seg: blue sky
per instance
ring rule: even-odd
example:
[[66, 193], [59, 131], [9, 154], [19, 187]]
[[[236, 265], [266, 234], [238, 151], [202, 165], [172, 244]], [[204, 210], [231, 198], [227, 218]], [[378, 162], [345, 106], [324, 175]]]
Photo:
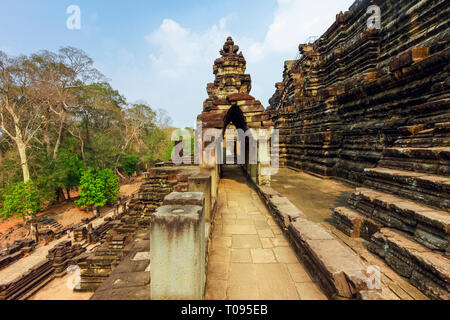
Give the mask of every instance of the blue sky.
[[[0, 20], [0, 49], [10, 55], [29, 54], [43, 49], [56, 51], [63, 46], [71, 45], [84, 50], [95, 60], [96, 66], [130, 102], [145, 101], [155, 108], [164, 108], [173, 120], [172, 124], [177, 127], [194, 126], [196, 117], [202, 110], [203, 102], [207, 96], [206, 84], [213, 81], [212, 66], [227, 36], [231, 34], [247, 60], [247, 73], [251, 74], [253, 88], [251, 94], [261, 101], [264, 106], [268, 107], [268, 100], [274, 92], [274, 84], [281, 80], [284, 61], [296, 58], [298, 51], [297, 46], [309, 37], [321, 35], [333, 22], [337, 13], [348, 9], [354, 0], [239, 0], [199, 0], [185, 1], [177, 0], [155, 1], [133, 0], [126, 1], [86, 0], [1, 0], [3, 14]], [[65, 24], [69, 16], [65, 11], [69, 5], [78, 5], [81, 10], [81, 30], [68, 30]]]

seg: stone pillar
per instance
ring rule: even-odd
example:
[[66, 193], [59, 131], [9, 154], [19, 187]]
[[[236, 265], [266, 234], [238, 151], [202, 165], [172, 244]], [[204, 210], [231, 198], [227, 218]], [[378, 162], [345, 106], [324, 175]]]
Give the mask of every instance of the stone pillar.
[[94, 209], [93, 209], [95, 217], [98, 217], [96, 218], [100, 217], [100, 207], [98, 206], [94, 206]]
[[189, 177], [189, 192], [199, 192], [203, 193], [205, 200], [205, 222], [211, 222], [213, 217], [212, 216], [212, 188], [211, 183], [212, 179], [210, 174], [197, 174]]
[[164, 198], [163, 203], [164, 206], [175, 205], [183, 206], [184, 205], [188, 205], [199, 206], [203, 208], [205, 207], [205, 204], [206, 200], [203, 193], [201, 192], [172, 192]]
[[31, 226], [31, 232], [32, 238], [37, 246], [38, 242], [39, 244], [39, 239], [38, 224], [34, 223], [32, 223]]
[[150, 248], [151, 300], [202, 300], [205, 286], [205, 237], [204, 208], [198, 205], [184, 204], [189, 202], [204, 203], [204, 198], [197, 193], [189, 196], [182, 196], [189, 193], [179, 193], [168, 198], [169, 203], [182, 203], [175, 205], [165, 205], [157, 209], [151, 221], [150, 234]]
[[163, 205], [192, 205], [199, 206], [204, 208], [204, 217], [205, 217], [203, 222], [204, 226], [203, 228], [204, 232], [203, 246], [201, 250], [202, 252], [202, 258], [201, 262], [205, 264], [202, 281], [203, 286], [202, 291], [204, 293], [206, 282], [206, 239], [209, 235], [209, 228], [206, 232], [206, 205], [205, 207], [206, 200], [202, 192], [186, 192], [182, 193], [174, 192], [165, 197], [164, 200]]

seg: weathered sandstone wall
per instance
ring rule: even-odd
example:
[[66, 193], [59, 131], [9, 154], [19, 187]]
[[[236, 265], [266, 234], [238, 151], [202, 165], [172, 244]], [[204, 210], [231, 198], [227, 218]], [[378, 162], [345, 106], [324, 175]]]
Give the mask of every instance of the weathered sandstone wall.
[[[277, 89], [271, 100], [269, 109], [272, 119], [280, 130], [281, 164], [325, 175], [336, 176], [359, 183], [363, 182], [364, 168], [374, 168], [381, 158], [383, 149], [392, 147], [397, 139], [409, 137], [416, 129], [408, 127], [422, 125], [421, 130], [434, 128], [435, 124], [449, 121], [450, 115], [448, 100], [449, 92], [449, 20], [450, 10], [447, 2], [443, 0], [402, 1], [384, 0], [370, 1], [362, 0], [354, 3], [347, 12], [338, 14], [332, 26], [314, 43], [300, 45], [301, 56], [299, 60], [286, 62], [282, 82], [276, 84]], [[367, 9], [373, 3], [381, 8], [382, 30], [367, 30]]]

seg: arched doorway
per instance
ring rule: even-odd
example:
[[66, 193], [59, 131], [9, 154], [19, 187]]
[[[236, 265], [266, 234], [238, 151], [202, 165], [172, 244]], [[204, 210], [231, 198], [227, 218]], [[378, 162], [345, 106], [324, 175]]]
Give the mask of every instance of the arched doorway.
[[250, 174], [252, 164], [254, 167], [257, 162], [257, 141], [250, 131], [245, 117], [239, 106], [234, 102], [224, 118], [223, 135], [224, 139], [223, 144], [224, 148], [223, 157], [223, 161], [221, 166], [238, 165], [242, 166]]

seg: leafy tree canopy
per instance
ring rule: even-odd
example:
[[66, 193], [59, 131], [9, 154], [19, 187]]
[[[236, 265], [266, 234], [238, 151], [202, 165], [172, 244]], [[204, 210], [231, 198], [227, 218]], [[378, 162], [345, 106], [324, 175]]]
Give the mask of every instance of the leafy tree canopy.
[[10, 186], [4, 196], [3, 203], [3, 207], [0, 211], [0, 216], [4, 219], [11, 217], [25, 218], [25, 220], [34, 216], [42, 209], [42, 198], [35, 183], [31, 180], [27, 182], [21, 182]]

